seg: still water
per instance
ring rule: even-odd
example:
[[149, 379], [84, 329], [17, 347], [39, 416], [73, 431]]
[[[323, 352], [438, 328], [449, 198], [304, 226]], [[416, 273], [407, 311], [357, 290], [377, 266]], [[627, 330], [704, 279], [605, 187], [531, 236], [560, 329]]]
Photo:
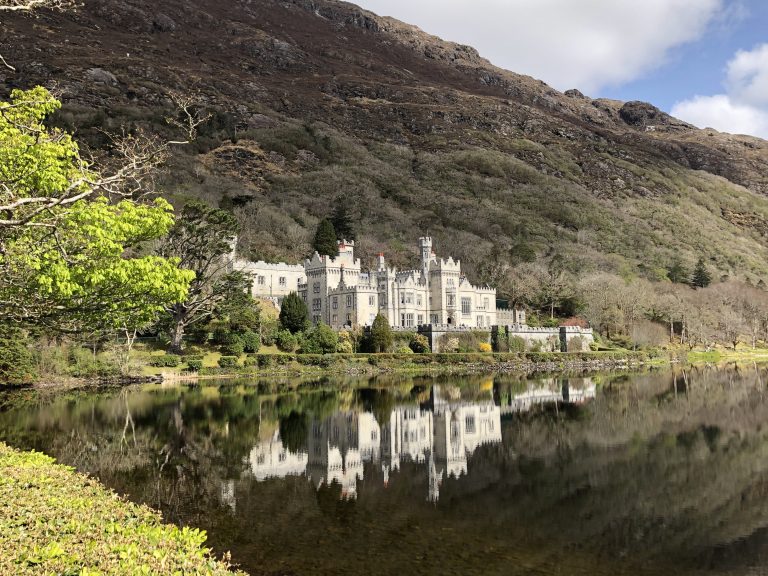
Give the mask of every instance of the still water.
[[310, 382], [299, 392], [280, 393], [279, 382], [232, 382], [195, 386], [142, 386], [108, 392], [78, 392], [45, 396], [28, 391], [0, 396], [0, 439], [20, 448], [36, 448], [97, 478], [123, 495], [161, 510], [168, 521], [207, 529], [210, 544], [218, 554], [230, 550], [233, 561], [253, 575], [334, 574], [501, 574], [573, 575], [768, 574], [768, 372], [751, 369], [702, 369], [634, 375], [603, 374], [531, 378], [500, 376]]

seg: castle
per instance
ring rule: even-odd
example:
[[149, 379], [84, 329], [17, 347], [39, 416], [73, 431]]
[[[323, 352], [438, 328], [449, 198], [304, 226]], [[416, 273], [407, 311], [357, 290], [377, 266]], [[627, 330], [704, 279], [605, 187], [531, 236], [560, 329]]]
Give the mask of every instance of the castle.
[[438, 258], [433, 251], [431, 238], [419, 238], [420, 268], [412, 270], [400, 271], [387, 265], [383, 254], [379, 254], [376, 270], [364, 271], [360, 260], [355, 258], [353, 241], [339, 241], [339, 254], [335, 258], [316, 253], [302, 265], [274, 264], [233, 259], [233, 267], [253, 275], [252, 296], [269, 299], [278, 306], [290, 292], [297, 292], [305, 302], [314, 325], [324, 322], [336, 330], [348, 327], [370, 326], [378, 313], [384, 315], [392, 328], [414, 328], [427, 324], [490, 330], [497, 322], [496, 289], [472, 285], [462, 273], [460, 261]]
[[497, 310], [495, 288], [472, 285], [462, 272], [460, 260], [439, 258], [434, 254], [431, 237], [421, 237], [418, 242], [420, 257], [419, 269], [400, 271], [387, 265], [384, 255], [379, 253], [375, 269], [366, 272], [354, 253], [354, 241], [338, 241], [339, 254], [335, 257], [315, 254], [302, 264], [254, 262], [236, 258], [233, 245], [229, 266], [252, 276], [252, 297], [271, 301], [279, 308], [284, 298], [292, 292], [298, 293], [305, 303], [313, 324], [325, 323], [336, 330], [371, 326], [377, 315], [382, 314], [393, 329], [419, 332], [427, 337], [432, 351], [440, 352], [442, 338], [461, 331], [478, 330], [492, 332], [494, 341], [520, 337], [530, 349], [547, 351], [588, 350], [593, 338], [592, 329], [568, 326], [556, 327], [532, 327], [527, 325], [525, 311], [521, 309]]

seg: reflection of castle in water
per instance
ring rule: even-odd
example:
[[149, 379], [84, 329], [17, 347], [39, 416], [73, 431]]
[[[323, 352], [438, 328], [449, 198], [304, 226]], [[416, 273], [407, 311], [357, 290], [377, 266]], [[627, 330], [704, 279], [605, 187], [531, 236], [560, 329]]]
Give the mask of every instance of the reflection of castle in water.
[[512, 394], [500, 398], [501, 411], [504, 415], [529, 411], [536, 406], [558, 403], [575, 404], [581, 404], [596, 397], [596, 387], [591, 378], [577, 378], [563, 379], [551, 378], [538, 381], [539, 386], [529, 388], [525, 391], [517, 394]]
[[409, 462], [426, 464], [429, 487], [428, 500], [437, 501], [441, 482], [448, 477], [459, 477], [467, 472], [468, 459], [480, 445], [501, 443], [501, 413], [520, 412], [546, 402], [580, 402], [595, 395], [593, 385], [576, 390], [565, 385], [552, 392], [552, 381], [546, 381], [543, 386], [502, 400], [503, 406], [496, 406], [490, 394], [486, 400], [469, 401], [447, 397], [439, 386], [433, 386], [429, 403], [422, 407], [412, 405], [396, 406], [382, 427], [371, 412], [342, 411], [321, 420], [313, 419], [309, 425], [306, 453], [292, 453], [284, 447], [277, 430], [271, 439], [261, 442], [252, 449], [250, 459], [252, 474], [259, 481], [275, 477], [306, 475], [316, 487], [335, 482], [340, 485], [344, 498], [356, 498], [357, 482], [364, 479], [364, 464], [370, 462], [380, 466], [386, 484], [391, 473], [399, 470], [402, 463]]

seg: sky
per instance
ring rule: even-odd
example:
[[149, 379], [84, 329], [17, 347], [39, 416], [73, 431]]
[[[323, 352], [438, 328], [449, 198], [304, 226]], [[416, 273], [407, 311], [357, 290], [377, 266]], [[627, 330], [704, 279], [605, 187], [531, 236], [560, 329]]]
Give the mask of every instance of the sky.
[[721, 131], [753, 135], [768, 139], [768, 0], [356, 0], [357, 4], [380, 15], [394, 17], [448, 40], [471, 45], [497, 66], [540, 79], [561, 91], [576, 87], [590, 97], [648, 101], [675, 116], [700, 127], [711, 127]]

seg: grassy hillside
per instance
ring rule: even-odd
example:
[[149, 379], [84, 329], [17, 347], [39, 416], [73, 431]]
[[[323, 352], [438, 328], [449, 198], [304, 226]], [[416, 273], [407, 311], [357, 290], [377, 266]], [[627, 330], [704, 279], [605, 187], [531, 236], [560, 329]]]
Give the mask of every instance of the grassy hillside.
[[696, 129], [645, 104], [594, 100], [572, 90], [564, 95], [536, 80], [495, 68], [469, 47], [443, 42], [414, 28], [342, 2], [290, 0], [233, 1], [225, 7], [212, 0], [168, 0], [159, 14], [154, 4], [143, 0], [89, 0], [75, 13], [41, 13], [40, 17], [10, 16], [2, 24], [18, 40], [2, 50], [18, 71], [5, 73], [0, 92], [41, 83], [58, 87], [66, 106], [55, 122], [72, 130], [98, 156], [110, 151], [104, 132], [143, 129], [171, 136], [165, 117], [173, 114], [172, 92], [193, 93], [199, 107], [214, 114], [195, 143], [177, 150], [160, 182], [163, 193], [177, 203], [194, 196], [232, 209], [244, 223], [240, 250], [254, 258], [297, 260], [306, 255], [315, 225], [339, 198], [350, 205], [359, 237], [359, 253], [367, 262], [382, 249], [396, 265], [406, 266], [416, 258], [415, 239], [426, 232], [435, 237], [437, 253], [459, 256], [472, 274], [489, 255], [512, 261], [560, 255], [573, 271], [605, 270], [657, 279], [677, 257], [689, 267], [702, 255], [717, 274], [752, 280], [768, 279], [768, 198], [768, 145], [762, 140]]

